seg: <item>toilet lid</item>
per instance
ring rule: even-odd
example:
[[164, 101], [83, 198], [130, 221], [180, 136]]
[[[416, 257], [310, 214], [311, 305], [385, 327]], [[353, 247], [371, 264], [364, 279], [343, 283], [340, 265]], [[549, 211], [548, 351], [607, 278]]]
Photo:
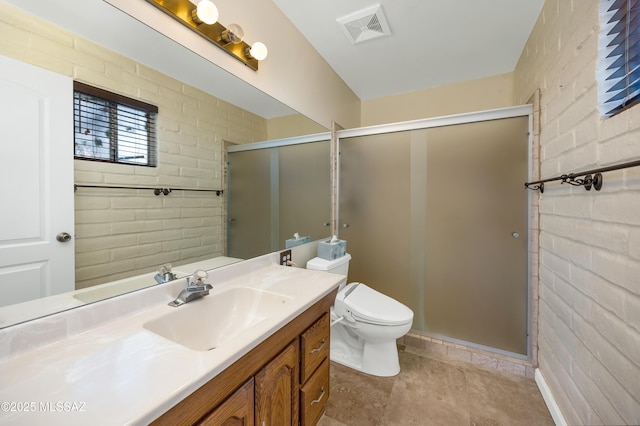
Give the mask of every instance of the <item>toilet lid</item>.
[[354, 283], [355, 288], [348, 288], [352, 285], [346, 287], [347, 293], [344, 297], [344, 303], [355, 319], [374, 324], [387, 325], [396, 325], [407, 324], [413, 320], [413, 311], [401, 303], [361, 283]]

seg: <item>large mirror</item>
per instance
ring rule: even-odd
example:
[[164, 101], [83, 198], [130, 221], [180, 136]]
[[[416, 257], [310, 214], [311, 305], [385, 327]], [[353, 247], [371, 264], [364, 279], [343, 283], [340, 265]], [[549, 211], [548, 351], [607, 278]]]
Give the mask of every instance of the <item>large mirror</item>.
[[[5, 303], [0, 304], [0, 328], [155, 284], [156, 276], [163, 265], [170, 264], [177, 276], [191, 273], [193, 267], [211, 268], [240, 260], [245, 256], [227, 256], [226, 201], [230, 195], [227, 184], [226, 147], [322, 132], [326, 129], [101, 0], [72, 0], [49, 2], [34, 0], [0, 0], [0, 7], [4, 20], [15, 23], [0, 40], [0, 54], [98, 87], [158, 105], [158, 166], [154, 168], [74, 160], [74, 182], [77, 186], [71, 211], [75, 219], [73, 241], [75, 245], [75, 283], [69, 283], [71, 293], [52, 295], [49, 290], [38, 285], [27, 296], [4, 297], [15, 288], [13, 278], [3, 280], [10, 268], [0, 264], [0, 286]], [[329, 180], [324, 191], [314, 189], [314, 196], [329, 199]], [[148, 188], [171, 188], [168, 193], [157, 194]], [[263, 248], [265, 253], [274, 248], [270, 245]], [[261, 249], [249, 255], [264, 254]], [[317, 150], [309, 154], [317, 157]]]

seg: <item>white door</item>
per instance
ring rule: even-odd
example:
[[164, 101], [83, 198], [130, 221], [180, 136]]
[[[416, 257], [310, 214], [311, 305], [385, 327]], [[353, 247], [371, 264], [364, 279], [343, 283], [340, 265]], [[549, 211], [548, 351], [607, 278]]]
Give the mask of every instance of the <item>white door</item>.
[[[0, 307], [73, 290], [75, 286], [74, 271], [74, 240], [66, 238], [64, 232], [73, 237], [74, 217], [73, 172], [73, 84], [71, 78], [5, 57], [0, 57]], [[56, 240], [59, 234], [61, 240], [69, 239], [63, 242]]]

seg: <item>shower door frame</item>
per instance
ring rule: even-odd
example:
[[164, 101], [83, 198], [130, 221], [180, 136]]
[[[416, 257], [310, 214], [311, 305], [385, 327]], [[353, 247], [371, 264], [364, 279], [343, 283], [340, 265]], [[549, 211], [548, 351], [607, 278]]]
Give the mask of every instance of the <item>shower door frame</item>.
[[[337, 130], [331, 144], [340, 152], [341, 139], [356, 137], [377, 135], [418, 130], [448, 126], [519, 117], [528, 117], [527, 166], [527, 181], [532, 179], [533, 165], [532, 161], [534, 105], [530, 104], [517, 106], [445, 116], [378, 125], [349, 129]], [[520, 354], [440, 335], [436, 335], [420, 330], [420, 334], [441, 340], [524, 360], [532, 359], [532, 335], [531, 331], [532, 325], [531, 277], [532, 265], [532, 194], [528, 191], [527, 200], [527, 253], [526, 290], [527, 298], [526, 319], [527, 331], [526, 354]], [[334, 186], [337, 192], [335, 211], [338, 215], [333, 222], [335, 227], [332, 232], [338, 236], [340, 232], [340, 159], [338, 155], [338, 162], [334, 174], [335, 179]], [[523, 181], [523, 190], [526, 189]]]

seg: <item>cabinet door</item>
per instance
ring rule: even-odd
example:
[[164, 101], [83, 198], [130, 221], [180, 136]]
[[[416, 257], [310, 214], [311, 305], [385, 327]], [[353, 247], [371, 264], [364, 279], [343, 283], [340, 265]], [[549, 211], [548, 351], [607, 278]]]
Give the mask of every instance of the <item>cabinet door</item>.
[[254, 379], [252, 378], [208, 415], [198, 424], [201, 426], [254, 426]]
[[297, 340], [288, 346], [277, 356], [255, 375], [255, 421], [257, 426], [297, 426], [298, 422], [298, 373], [297, 369], [298, 361]]

